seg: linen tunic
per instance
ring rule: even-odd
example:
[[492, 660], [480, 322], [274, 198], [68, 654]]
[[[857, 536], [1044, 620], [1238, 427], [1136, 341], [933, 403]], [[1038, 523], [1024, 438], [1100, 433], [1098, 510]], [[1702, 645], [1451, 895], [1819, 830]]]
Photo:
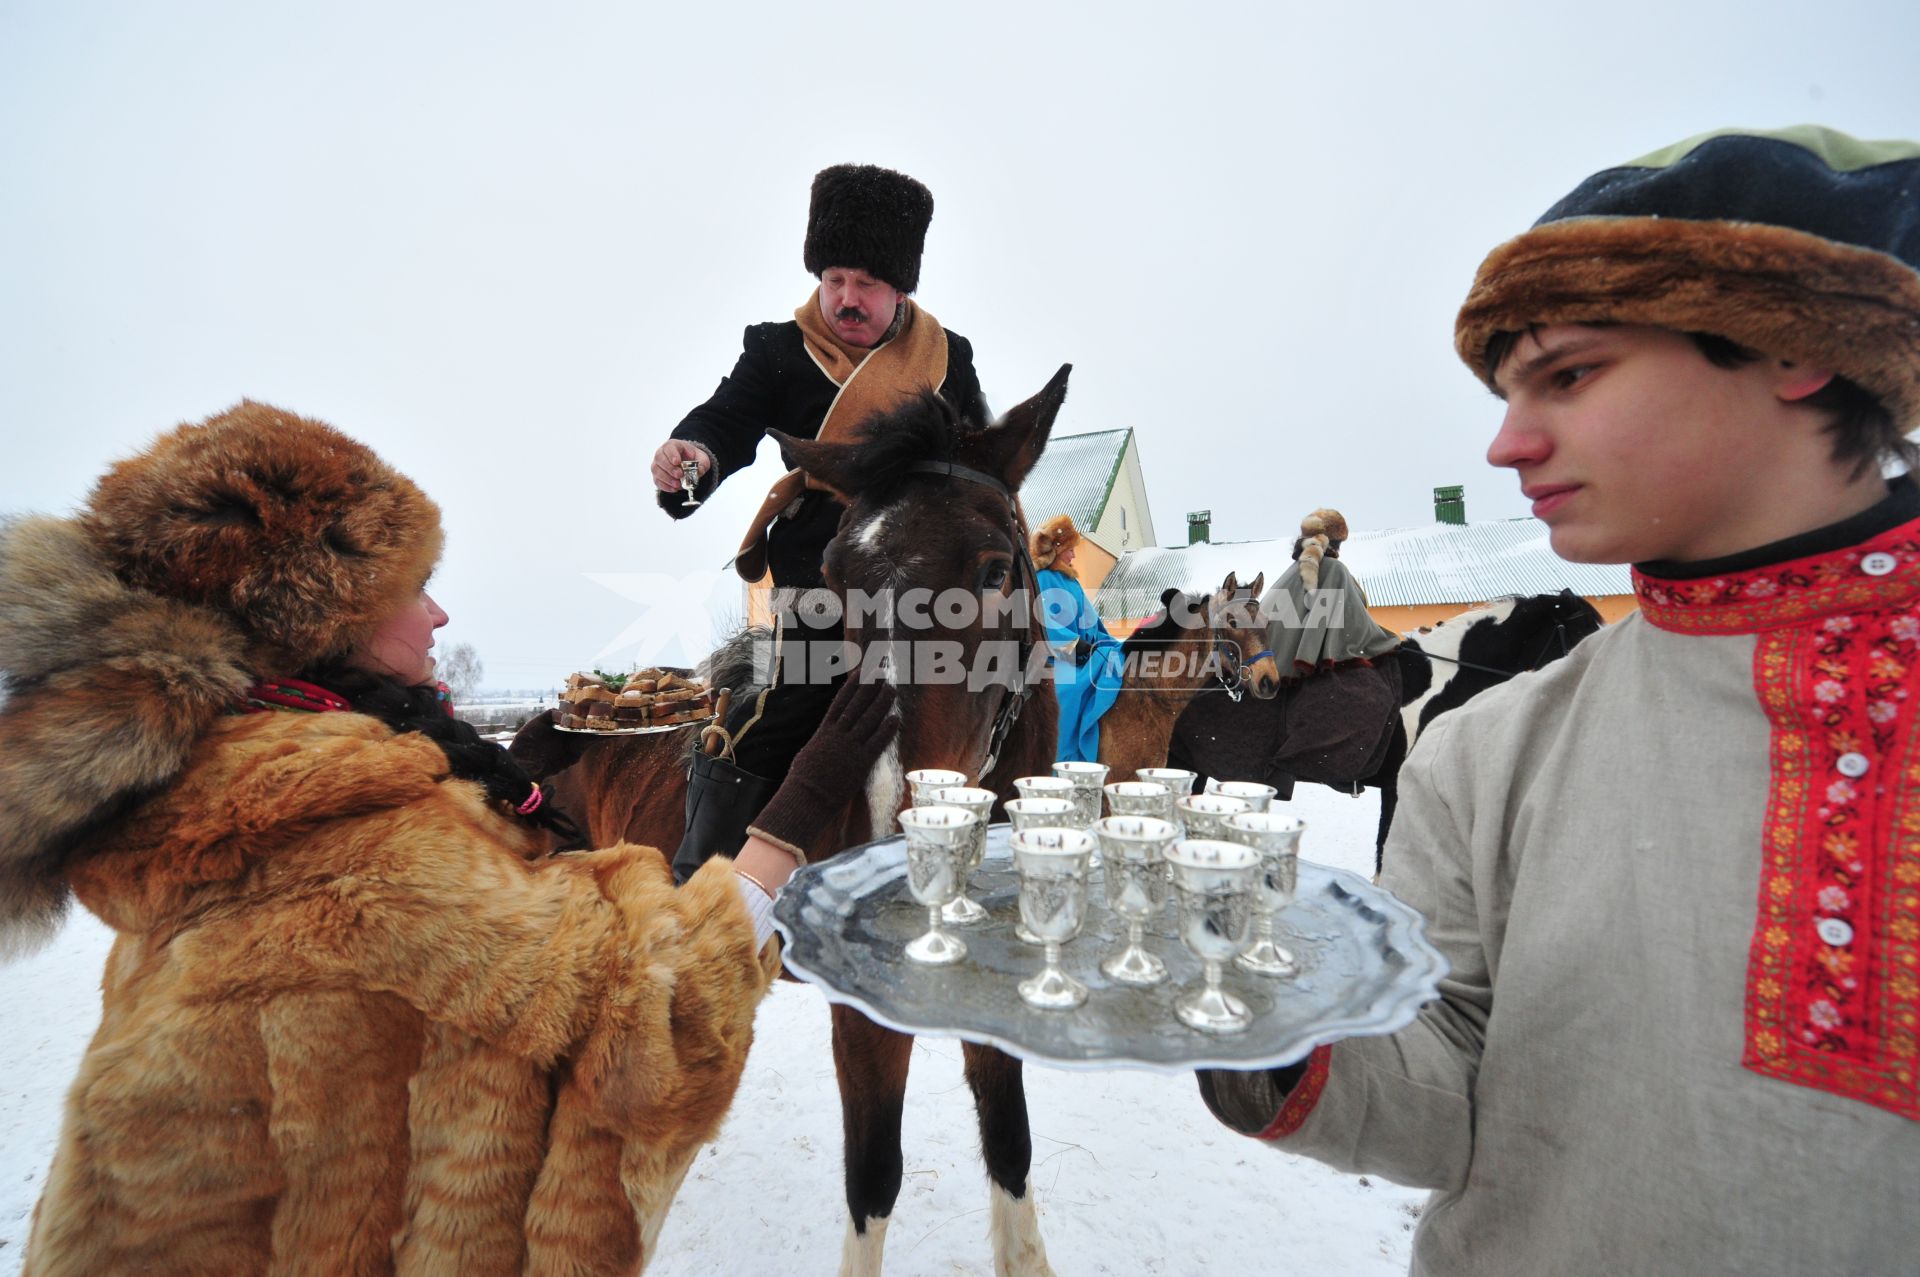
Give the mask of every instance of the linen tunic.
[[1920, 1270], [1920, 1104], [1915, 1082], [1916, 980], [1920, 967], [1920, 528], [1918, 519], [1842, 549], [1704, 580], [1635, 579], [1644, 611], [1580, 645], [1570, 656], [1435, 721], [1407, 760], [1382, 883], [1420, 910], [1451, 967], [1440, 997], [1401, 1033], [1321, 1047], [1263, 1136], [1285, 1151], [1436, 1190], [1415, 1237], [1414, 1273], [1889, 1274]]

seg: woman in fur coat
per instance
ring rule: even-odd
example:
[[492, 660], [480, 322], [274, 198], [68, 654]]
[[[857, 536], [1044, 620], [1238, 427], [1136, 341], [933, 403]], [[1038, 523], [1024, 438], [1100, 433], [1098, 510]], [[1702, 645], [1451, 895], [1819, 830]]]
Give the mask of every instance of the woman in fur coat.
[[[118, 932], [102, 981], [103, 1017], [74, 1085], [23, 1265], [26, 1277], [138, 1274], [625, 1274], [640, 1271], [692, 1156], [716, 1131], [744, 1067], [756, 1006], [779, 964], [767, 914], [792, 858], [757, 838], [734, 863], [715, 858], [677, 892], [658, 851], [629, 845], [553, 856], [542, 791], [435, 702], [430, 645], [445, 616], [423, 590], [442, 544], [437, 506], [363, 446], [323, 424], [246, 402], [111, 468], [76, 518], [19, 518], [0, 527], [0, 895], [0, 952], [14, 953], [53, 932], [71, 895]], [[891, 732], [887, 689], [851, 682], [822, 731], [825, 753], [803, 754], [767, 813], [799, 844]]]

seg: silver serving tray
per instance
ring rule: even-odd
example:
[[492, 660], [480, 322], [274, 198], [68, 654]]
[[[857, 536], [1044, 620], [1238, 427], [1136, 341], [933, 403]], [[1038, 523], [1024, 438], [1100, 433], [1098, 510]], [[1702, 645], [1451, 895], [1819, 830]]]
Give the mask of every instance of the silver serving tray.
[[1124, 924], [1106, 908], [1100, 868], [1093, 869], [1087, 922], [1081, 935], [1062, 949], [1062, 967], [1090, 987], [1089, 1001], [1076, 1011], [1050, 1012], [1028, 1007], [1015, 984], [1041, 967], [1041, 950], [1014, 938], [1018, 886], [1008, 847], [1009, 826], [990, 826], [986, 856], [969, 892], [992, 916], [985, 924], [947, 929], [966, 940], [968, 957], [951, 967], [926, 967], [904, 959], [902, 946], [927, 929], [927, 912], [906, 891], [904, 841], [897, 835], [798, 869], [775, 901], [774, 921], [784, 939], [787, 971], [822, 988], [829, 1000], [850, 1005], [877, 1022], [903, 1032], [957, 1037], [994, 1046], [1019, 1057], [1077, 1069], [1140, 1068], [1178, 1073], [1201, 1067], [1252, 1068], [1290, 1064], [1321, 1044], [1343, 1038], [1391, 1033], [1411, 1022], [1420, 1006], [1436, 997], [1448, 964], [1424, 937], [1423, 921], [1412, 908], [1353, 873], [1301, 860], [1295, 901], [1277, 916], [1278, 939], [1296, 954], [1303, 971], [1293, 979], [1269, 979], [1228, 967], [1222, 985], [1245, 1001], [1256, 1017], [1247, 1031], [1223, 1036], [1189, 1029], [1174, 1017], [1174, 997], [1201, 982], [1201, 964], [1172, 933], [1170, 908], [1147, 927], [1147, 945], [1169, 965], [1169, 981], [1144, 990], [1111, 982], [1098, 967], [1124, 933]]
[[715, 716], [710, 715], [705, 718], [670, 724], [654, 725], [638, 728], [605, 729], [575, 728], [553, 725], [553, 730], [563, 733], [597, 737], [623, 737], [651, 735], [677, 731], [687, 728], [703, 727], [713, 722]]

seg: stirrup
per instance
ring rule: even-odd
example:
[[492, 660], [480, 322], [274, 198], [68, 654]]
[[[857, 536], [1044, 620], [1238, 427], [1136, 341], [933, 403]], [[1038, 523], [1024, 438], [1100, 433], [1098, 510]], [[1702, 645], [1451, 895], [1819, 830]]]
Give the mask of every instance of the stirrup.
[[746, 829], [778, 788], [778, 781], [746, 771], [725, 758], [696, 753], [692, 759], [688, 779], [685, 834], [671, 861], [676, 885], [684, 883], [707, 859], [716, 854], [735, 855], [746, 840]]

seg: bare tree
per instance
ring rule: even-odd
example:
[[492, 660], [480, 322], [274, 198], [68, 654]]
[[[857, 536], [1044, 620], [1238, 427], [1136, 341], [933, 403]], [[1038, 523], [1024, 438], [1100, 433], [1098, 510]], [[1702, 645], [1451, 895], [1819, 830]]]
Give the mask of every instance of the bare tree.
[[447, 685], [454, 704], [471, 698], [478, 689], [484, 672], [482, 662], [472, 644], [463, 642], [454, 645], [438, 663], [438, 678]]

